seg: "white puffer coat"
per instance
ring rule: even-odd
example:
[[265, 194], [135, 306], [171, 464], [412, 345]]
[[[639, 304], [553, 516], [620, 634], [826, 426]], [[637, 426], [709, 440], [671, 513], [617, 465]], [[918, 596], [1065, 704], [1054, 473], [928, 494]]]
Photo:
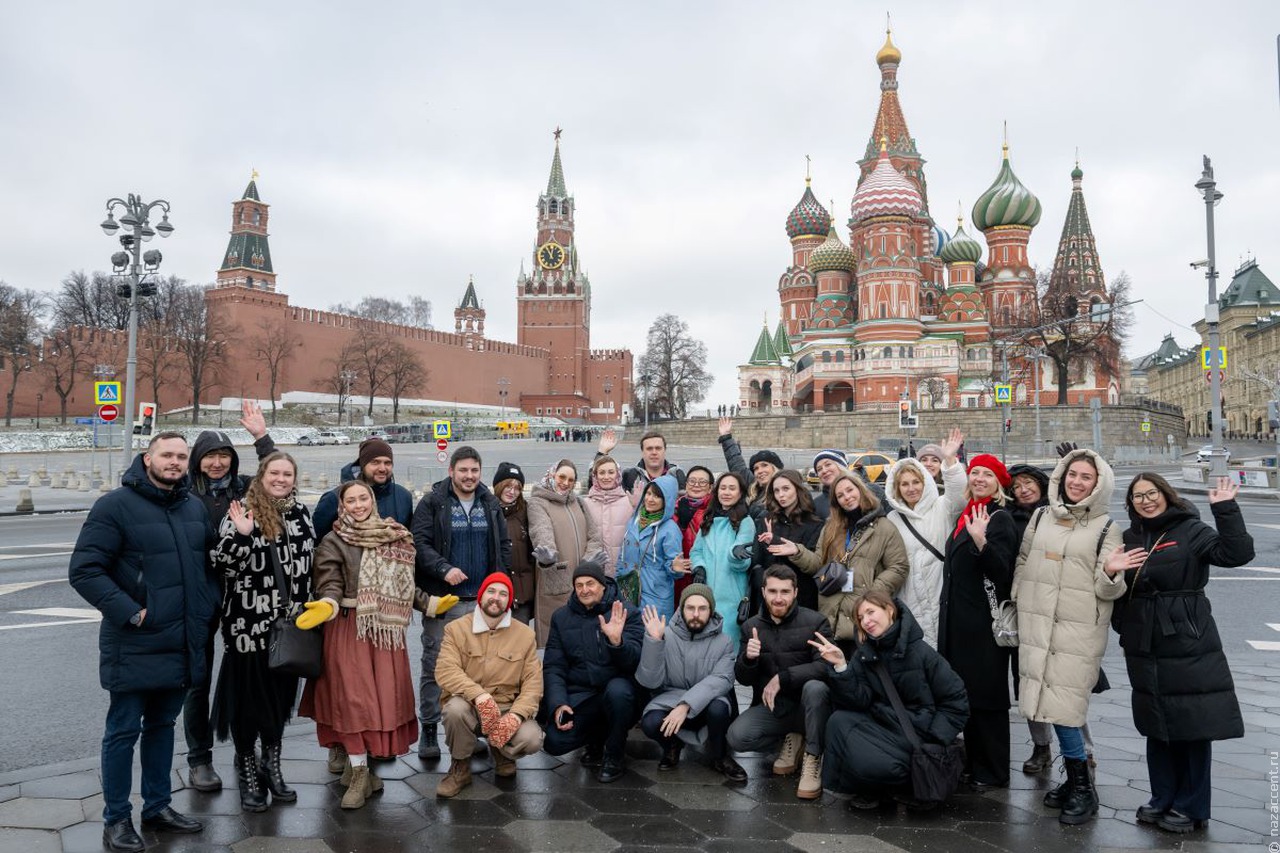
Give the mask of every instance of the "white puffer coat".
[[[1103, 538], [1115, 476], [1109, 464], [1091, 449], [1077, 449], [1062, 457], [1052, 475], [1048, 486], [1048, 507], [1033, 516], [1023, 537], [1011, 591], [1018, 613], [1019, 710], [1027, 719], [1075, 727], [1085, 724], [1090, 694], [1098, 677], [1100, 664], [1107, 645], [1112, 602], [1126, 591], [1123, 573], [1113, 580], [1102, 569], [1108, 557], [1122, 542], [1121, 526], [1112, 524]], [[1098, 482], [1093, 492], [1077, 505], [1065, 505], [1059, 487], [1072, 461], [1088, 457], [1098, 470]]]
[[[907, 528], [906, 521], [941, 553], [945, 553], [946, 541], [966, 503], [964, 495], [967, 484], [967, 477], [964, 466], [958, 463], [942, 470], [946, 494], [940, 494], [932, 477], [917, 459], [908, 457], [897, 461], [891, 466], [885, 486], [885, 494], [892, 511], [887, 516], [898, 529], [908, 554], [910, 568], [901, 596], [922, 630], [926, 642], [932, 647], [937, 648], [940, 599], [943, 582], [943, 561], [934, 556]], [[908, 509], [898, 496], [897, 479], [903, 470], [914, 470], [924, 482], [924, 492], [914, 507]]]

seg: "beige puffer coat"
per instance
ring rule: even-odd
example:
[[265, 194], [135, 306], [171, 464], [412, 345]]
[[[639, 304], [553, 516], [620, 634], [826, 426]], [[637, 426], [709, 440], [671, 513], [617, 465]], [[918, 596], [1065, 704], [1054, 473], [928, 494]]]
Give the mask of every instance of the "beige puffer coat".
[[[1091, 690], [1097, 681], [1100, 663], [1106, 649], [1112, 604], [1126, 589], [1122, 573], [1113, 580], [1102, 570], [1106, 560], [1123, 539], [1120, 526], [1112, 523], [1099, 547], [1099, 539], [1108, 520], [1110, 499], [1114, 488], [1114, 474], [1108, 463], [1092, 450], [1078, 448], [1059, 460], [1048, 486], [1048, 507], [1034, 515], [1023, 537], [1011, 591], [1018, 613], [1019, 710], [1027, 719], [1075, 727], [1085, 724]], [[1077, 505], [1065, 505], [1059, 489], [1070, 463], [1081, 458], [1091, 459], [1100, 475], [1095, 490]]]
[[535, 604], [535, 624], [539, 648], [544, 647], [550, 630], [551, 614], [567, 602], [572, 586], [572, 574], [581, 560], [588, 556], [599, 556], [604, 554], [599, 529], [583, 498], [574, 492], [561, 494], [543, 484], [533, 487], [528, 503], [528, 533], [534, 549], [545, 547], [557, 553], [558, 561], [553, 565], [538, 565]]

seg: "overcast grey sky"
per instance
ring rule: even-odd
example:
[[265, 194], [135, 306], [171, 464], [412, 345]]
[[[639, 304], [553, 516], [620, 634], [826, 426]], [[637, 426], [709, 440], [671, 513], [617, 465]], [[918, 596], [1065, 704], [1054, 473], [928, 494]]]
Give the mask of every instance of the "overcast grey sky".
[[[813, 157], [814, 191], [845, 220], [880, 95], [874, 55], [883, 42], [885, 3], [827, 2], [476, 3], [198, 2], [127, 6], [82, 2], [9, 3], [0, 42], [5, 119], [0, 136], [0, 278], [16, 286], [51, 289], [72, 269], [104, 269], [115, 246], [97, 228], [106, 198], [134, 191], [172, 201], [175, 236], [162, 243], [165, 273], [211, 282], [226, 242], [231, 205], [256, 167], [262, 199], [272, 205], [271, 244], [280, 286], [295, 304], [319, 307], [369, 294], [430, 297], [438, 327], [447, 329], [470, 274], [486, 307], [490, 337], [515, 340], [515, 276], [533, 250], [535, 201], [547, 181], [554, 127], [562, 126], [565, 181], [577, 200], [577, 244], [593, 285], [593, 345], [643, 347], [645, 330], [657, 313], [674, 310], [708, 346], [716, 382], [707, 406], [736, 399], [736, 366], [748, 357], [765, 311], [777, 323], [777, 279], [791, 259], [783, 220], [802, 192], [806, 154]], [[967, 212], [999, 171], [1002, 121], [1008, 122], [1014, 170], [1043, 203], [1044, 215], [1030, 242], [1034, 262], [1051, 265], [1069, 197], [1074, 152], [1079, 147], [1086, 197], [1106, 275], [1128, 272], [1141, 299], [1130, 355], [1151, 350], [1169, 330], [1185, 345], [1205, 300], [1204, 279], [1187, 264], [1205, 255], [1204, 209], [1194, 189], [1203, 153], [1212, 156], [1224, 200], [1216, 211], [1222, 286], [1247, 252], [1279, 282], [1280, 116], [1276, 58], [1280, 2], [891, 3], [903, 113], [925, 159], [932, 212], [950, 232], [958, 201]]]

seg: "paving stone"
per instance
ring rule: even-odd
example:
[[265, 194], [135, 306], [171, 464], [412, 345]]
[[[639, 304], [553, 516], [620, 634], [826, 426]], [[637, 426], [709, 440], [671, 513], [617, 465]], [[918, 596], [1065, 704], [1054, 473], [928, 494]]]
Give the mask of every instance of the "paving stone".
[[527, 853], [528, 848], [504, 833], [487, 827], [442, 824], [438, 826], [431, 826], [409, 837], [410, 849], [419, 850], [462, 851], [484, 851], [484, 853]]
[[25, 797], [40, 798], [75, 799], [80, 800], [100, 792], [102, 788], [98, 771], [82, 771], [77, 773], [65, 774], [21, 783], [21, 795]]
[[674, 845], [689, 845], [700, 846], [705, 837], [674, 817], [628, 816], [606, 815], [592, 819], [591, 824], [617, 842], [628, 844], [653, 846]]
[[611, 785], [608, 790], [600, 793], [579, 791], [578, 795], [598, 811], [605, 814], [630, 815], [645, 815], [656, 816], [669, 814], [676, 811], [676, 807], [666, 800], [647, 790], [629, 789], [613, 789]]
[[[291, 787], [297, 792], [297, 800], [293, 807], [311, 809], [325, 809], [336, 806], [345, 790], [337, 781], [336, 776], [334, 781], [324, 785], [316, 784], [304, 784], [290, 783]], [[238, 804], [238, 791], [234, 791], [235, 795]], [[406, 790], [408, 786], [401, 784]]]
[[230, 846], [234, 853], [333, 853], [332, 849], [319, 838], [290, 838], [263, 836], [254, 836]]
[[774, 841], [787, 838], [793, 832], [767, 819], [764, 815], [756, 811], [745, 814], [737, 811], [699, 808], [682, 808], [679, 813], [680, 821], [711, 839], [762, 840]]
[[236, 853], [230, 845], [212, 845], [195, 842], [188, 838], [180, 840], [176, 837], [171, 840], [160, 841], [149, 843], [146, 849], [146, 853]]
[[324, 839], [331, 849], [340, 853], [415, 853], [425, 848], [421, 845], [416, 844], [407, 837], [359, 830], [341, 831]]
[[[902, 853], [902, 849], [874, 836], [853, 834], [835, 836], [819, 834], [796, 833], [788, 839], [790, 848], [808, 853], [827, 853], [827, 851], [840, 851], [840, 853]], [[771, 845], [770, 850], [774, 849]]]
[[[403, 780], [422, 771], [419, 768], [411, 765], [404, 761], [398, 760], [387, 762], [376, 761], [370, 764], [375, 775], [384, 780], [396, 779]], [[336, 775], [331, 774], [331, 778], [338, 779]]]
[[86, 817], [79, 800], [20, 797], [0, 804], [0, 827], [57, 830], [82, 822]]
[[715, 786], [675, 784], [656, 786], [652, 789], [653, 793], [681, 809], [694, 809], [745, 812], [758, 807], [759, 803], [751, 798], [721, 784]]
[[613, 850], [620, 845], [615, 839], [589, 823], [549, 820], [517, 820], [507, 825], [502, 831], [530, 851], [544, 851], [548, 853], [590, 853]]
[[198, 817], [205, 815], [237, 815], [241, 813], [238, 788], [225, 788], [218, 793], [204, 793], [188, 788], [173, 792], [171, 806], [180, 812]]
[[498, 807], [491, 800], [475, 800], [441, 799], [433, 798], [415, 803], [411, 807], [420, 813], [432, 824], [437, 823], [453, 826], [470, 826], [486, 828], [491, 831], [501, 828], [515, 818], [509, 811]]
[[486, 771], [483, 777], [491, 782], [501, 792], [541, 793], [545, 794], [559, 792], [570, 789], [562, 777], [550, 770], [520, 769], [514, 777], [497, 778], [491, 771]]
[[334, 774], [329, 773], [326, 761], [281, 760], [281, 768], [283, 777], [288, 784], [292, 785], [296, 783], [325, 785], [334, 780]]
[[842, 802], [835, 801], [827, 806], [817, 803], [798, 805], [780, 805], [768, 804], [762, 807], [761, 812], [765, 818], [795, 833], [802, 834], [868, 834], [877, 828], [883, 820], [894, 820], [888, 815], [896, 813], [896, 808], [876, 811], [856, 811], [848, 809]]
[[[952, 829], [925, 829], [902, 827], [883, 827], [876, 830], [875, 837], [884, 842], [909, 853], [953, 853], [958, 850], [967, 853], [993, 853], [997, 851], [1014, 849], [983, 842]], [[1020, 851], [1039, 848], [1034, 846], [1029, 848], [1016, 848]]]
[[655, 785], [653, 780], [639, 773], [632, 772], [628, 764], [628, 770], [623, 776], [607, 785], [602, 785], [596, 781], [596, 770], [575, 763], [563, 765], [552, 772], [566, 780], [568, 789], [598, 787], [612, 790], [624, 788], [646, 788]]
[[506, 810], [520, 820], [583, 821], [595, 816], [600, 813], [576, 796], [562, 793], [551, 794], [531, 793], [504, 793], [494, 799], [492, 803]]
[[[59, 834], [61, 839], [61, 850], [65, 853], [100, 853], [104, 849], [103, 845], [102, 836], [104, 825], [101, 821], [85, 821], [63, 829]], [[0, 849], [6, 849], [0, 844]]]
[[0, 787], [0, 803], [17, 798], [20, 794], [20, 786], [15, 784], [16, 785], [11, 785]]
[[255, 836], [279, 836], [293, 838], [320, 838], [336, 832], [338, 828], [331, 818], [328, 810], [292, 808], [284, 805], [272, 806], [262, 813], [244, 813], [241, 818], [250, 833]]
[[[456, 801], [481, 800], [490, 800], [502, 793], [493, 783], [477, 775], [473, 770], [472, 783], [452, 799]], [[437, 786], [445, 774], [417, 774], [406, 779], [407, 784], [419, 792], [427, 799], [435, 799]]]
[[1215, 804], [1212, 808], [1212, 820], [1254, 832], [1260, 836], [1269, 835], [1269, 816], [1266, 810], [1262, 808], [1242, 808]]
[[[0, 850], [27, 853], [61, 853], [62, 846], [57, 832], [32, 829], [0, 828]], [[99, 850], [103, 849], [99, 838]]]

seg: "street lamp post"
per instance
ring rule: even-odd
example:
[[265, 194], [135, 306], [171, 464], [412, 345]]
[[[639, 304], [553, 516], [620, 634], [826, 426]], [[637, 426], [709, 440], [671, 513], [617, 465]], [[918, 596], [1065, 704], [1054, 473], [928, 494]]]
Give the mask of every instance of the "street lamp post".
[[649, 427], [650, 391], [650, 387], [653, 381], [653, 376], [648, 373], [643, 373], [640, 378], [641, 385], [644, 390], [644, 427], [646, 433]]
[[[341, 377], [344, 383], [344, 401], [347, 411], [349, 428], [353, 423], [353, 416], [352, 407], [350, 402], [351, 392], [351, 385], [358, 375], [356, 371], [345, 370], [341, 372]], [[339, 426], [341, 418], [341, 407], [340, 405], [339, 418]]]
[[41, 426], [41, 406], [43, 399], [43, 393], [38, 391], [36, 398], [37, 405], [36, 420], [36, 429], [39, 430]]
[[1202, 176], [1195, 186], [1203, 195], [1206, 212], [1207, 260], [1204, 264], [1207, 268], [1206, 275], [1208, 282], [1208, 301], [1205, 311], [1205, 318], [1208, 329], [1210, 404], [1210, 476], [1225, 476], [1227, 472], [1226, 460], [1223, 449], [1222, 400], [1219, 321], [1219, 309], [1216, 286], [1217, 276], [1215, 256], [1214, 208], [1224, 195], [1217, 190], [1210, 158], [1204, 154]]
[[505, 377], [501, 377], [497, 380], [498, 388], [498, 393], [500, 400], [500, 417], [505, 418], [505, 401], [508, 395], [508, 389], [511, 382]]
[[611, 395], [613, 388], [613, 384], [612, 379], [606, 378], [603, 383], [603, 389], [606, 399], [606, 407], [609, 411], [609, 417], [611, 421], [612, 407]]
[[[113, 272], [128, 282], [117, 287], [117, 293], [129, 299], [128, 328], [128, 354], [126, 368], [123, 451], [123, 465], [126, 469], [131, 461], [136, 400], [137, 341], [138, 318], [137, 303], [139, 295], [154, 295], [154, 285], [143, 281], [146, 275], [157, 271], [162, 261], [161, 251], [153, 249], [143, 253], [141, 244], [150, 240], [157, 234], [166, 239], [175, 229], [169, 221], [170, 204], [160, 199], [145, 203], [139, 195], [130, 193], [126, 199], [112, 198], [106, 202], [107, 216], [100, 226], [108, 237], [115, 236], [123, 225], [129, 232], [120, 235], [119, 240], [124, 250], [112, 255]], [[162, 220], [153, 227], [149, 221], [152, 209], [162, 210]], [[117, 208], [122, 211], [118, 224], [115, 218]]]

